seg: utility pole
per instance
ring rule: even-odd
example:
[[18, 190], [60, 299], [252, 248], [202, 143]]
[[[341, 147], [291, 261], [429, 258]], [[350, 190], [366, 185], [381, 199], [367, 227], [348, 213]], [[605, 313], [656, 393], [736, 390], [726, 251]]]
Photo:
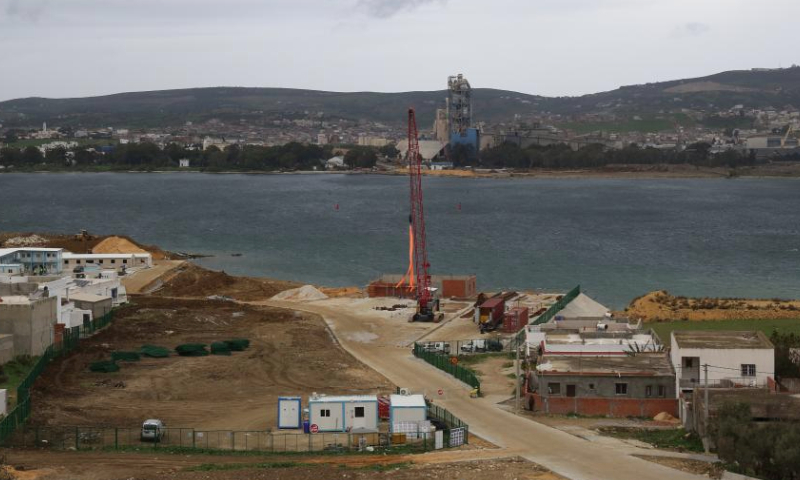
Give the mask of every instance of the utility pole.
[[[705, 386], [704, 399], [704, 437], [708, 438], [709, 406], [709, 395], [708, 372], [708, 364], [703, 364], [704, 372], [704, 382]], [[707, 442], [703, 442], [706, 447], [706, 452], [708, 452]]]
[[516, 342], [516, 371], [516, 378], [515, 401], [515, 414], [519, 415], [520, 405], [520, 346], [518, 342]]

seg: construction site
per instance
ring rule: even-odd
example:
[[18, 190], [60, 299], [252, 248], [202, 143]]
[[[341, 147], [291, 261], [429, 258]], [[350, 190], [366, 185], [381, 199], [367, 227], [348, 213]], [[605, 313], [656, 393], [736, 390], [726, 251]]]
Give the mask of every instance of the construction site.
[[[37, 362], [30, 377], [19, 386], [20, 402], [0, 430], [6, 446], [22, 447], [8, 452], [11, 461], [32, 478], [128, 478], [240, 478], [234, 470], [248, 469], [247, 478], [277, 478], [305, 479], [320, 476], [319, 466], [336, 466], [345, 478], [466, 478], [595, 479], [635, 480], [663, 478], [692, 479], [697, 477], [639, 457], [652, 447], [621, 441], [591, 441], [572, 431], [555, 429], [524, 417], [521, 406], [535, 410], [528, 389], [528, 362], [546, 342], [550, 328], [565, 337], [563, 350], [584, 348], [588, 334], [622, 352], [615, 337], [639, 331], [622, 320], [613, 325], [609, 310], [582, 293], [579, 285], [568, 291], [480, 291], [477, 275], [440, 273], [429, 261], [423, 188], [423, 164], [414, 109], [409, 109], [406, 159], [409, 169], [408, 231], [408, 250], [394, 253], [398, 259], [409, 258], [403, 274], [386, 274], [359, 288], [325, 288], [276, 280], [236, 277], [203, 269], [160, 250], [155, 264], [123, 278], [132, 301], [116, 308], [104, 322], [71, 328]], [[465, 77], [450, 77], [451, 96], [447, 114], [451, 142], [471, 142], [471, 93]], [[106, 241], [83, 233], [77, 237], [46, 240], [68, 242], [81, 251], [102, 248], [123, 250], [143, 247], [128, 239]], [[578, 326], [563, 335], [559, 328], [571, 322]], [[137, 454], [125, 459], [125, 448]], [[227, 454], [259, 455], [244, 458]]]

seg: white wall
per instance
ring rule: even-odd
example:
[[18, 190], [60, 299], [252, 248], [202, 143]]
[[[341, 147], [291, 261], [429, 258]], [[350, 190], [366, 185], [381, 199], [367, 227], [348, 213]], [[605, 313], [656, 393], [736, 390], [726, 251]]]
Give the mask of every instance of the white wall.
[[[324, 402], [315, 402], [311, 401], [309, 404], [309, 417], [311, 424], [316, 424], [319, 428], [319, 432], [330, 431], [344, 431], [347, 429], [360, 429], [377, 430], [378, 426], [378, 409], [377, 402], [372, 401]], [[355, 411], [356, 407], [364, 407], [364, 417], [360, 418], [355, 417]], [[330, 410], [330, 417], [322, 417], [320, 412], [324, 409]]]
[[420, 422], [426, 420], [426, 407], [391, 407], [391, 419], [392, 423], [407, 422]]
[[[312, 425], [316, 424], [319, 428], [319, 432], [332, 431], [344, 431], [344, 423], [343, 404], [338, 402], [309, 402], [309, 420]], [[321, 417], [321, 410], [330, 410], [330, 417]]]
[[[683, 373], [682, 362], [682, 357], [699, 357], [699, 387], [705, 382], [704, 371], [702, 365], [709, 364], [708, 377], [710, 385], [728, 379], [748, 385], [753, 379], [758, 386], [766, 386], [768, 377], [774, 377], [774, 349], [699, 349], [695, 348], [681, 349], [674, 342], [671, 351], [671, 360], [676, 370], [676, 393], [681, 391], [680, 381]], [[754, 364], [756, 368], [756, 376], [743, 378], [741, 374], [741, 364]]]

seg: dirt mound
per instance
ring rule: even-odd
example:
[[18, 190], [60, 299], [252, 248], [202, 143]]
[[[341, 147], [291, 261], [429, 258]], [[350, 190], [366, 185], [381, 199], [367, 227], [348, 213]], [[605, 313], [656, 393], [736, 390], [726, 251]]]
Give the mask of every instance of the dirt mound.
[[192, 264], [187, 264], [182, 271], [166, 282], [162, 288], [153, 294], [157, 296], [182, 297], [207, 297], [213, 295], [224, 296], [244, 301], [266, 300], [281, 292], [299, 286], [295, 283], [259, 278], [235, 277], [222, 272], [207, 270]]
[[655, 421], [671, 423], [680, 423], [680, 420], [670, 414], [666, 412], [662, 412], [658, 414], [653, 418]]
[[635, 320], [640, 318], [647, 322], [686, 320], [693, 321], [751, 319], [756, 320], [763, 319], [800, 318], [800, 301], [793, 300], [771, 299], [707, 298], [691, 298], [679, 296], [674, 296], [663, 290], [649, 293], [636, 299], [625, 309], [624, 314]]
[[272, 299], [277, 300], [302, 301], [324, 300], [329, 297], [311, 285], [304, 285], [302, 287], [284, 291], [272, 297]]
[[104, 239], [92, 248], [93, 253], [101, 254], [124, 253], [149, 253], [131, 241], [125, 238], [116, 236], [112, 236]]

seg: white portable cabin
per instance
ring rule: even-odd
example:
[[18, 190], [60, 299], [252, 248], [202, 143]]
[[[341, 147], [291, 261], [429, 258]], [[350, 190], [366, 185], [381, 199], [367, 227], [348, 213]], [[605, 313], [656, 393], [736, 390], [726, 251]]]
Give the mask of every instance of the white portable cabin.
[[317, 426], [319, 432], [345, 432], [349, 431], [360, 432], [378, 432], [379, 419], [378, 402], [377, 396], [371, 395], [359, 395], [355, 396], [312, 396], [308, 401], [309, 423]]
[[278, 429], [297, 429], [301, 427], [302, 423], [301, 417], [302, 413], [302, 401], [301, 397], [278, 397]]
[[394, 394], [390, 396], [390, 424], [393, 432], [397, 430], [396, 426], [405, 423], [405, 424], [414, 423], [418, 424], [427, 420], [427, 406], [423, 394], [403, 395], [396, 395]]

